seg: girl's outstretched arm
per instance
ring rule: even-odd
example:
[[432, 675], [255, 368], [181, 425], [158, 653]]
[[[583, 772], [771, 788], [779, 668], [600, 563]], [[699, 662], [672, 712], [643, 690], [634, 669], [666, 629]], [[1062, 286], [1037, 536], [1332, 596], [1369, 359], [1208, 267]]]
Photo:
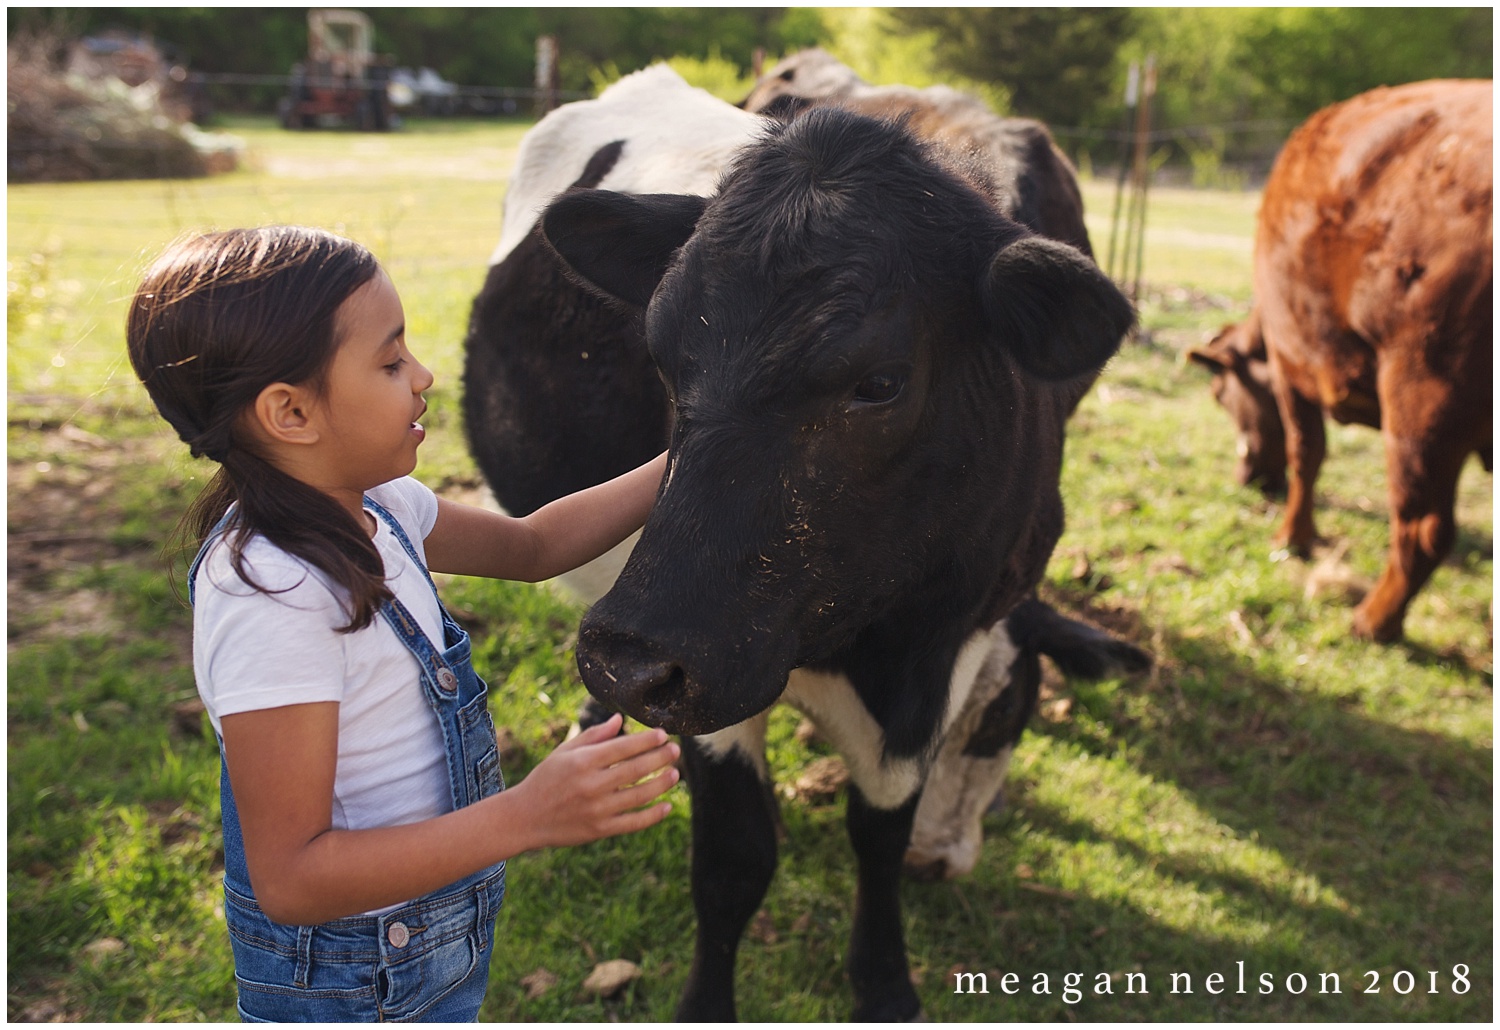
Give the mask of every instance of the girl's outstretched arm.
[[666, 467], [666, 453], [616, 479], [567, 495], [519, 519], [440, 498], [436, 523], [424, 542], [429, 568], [437, 572], [536, 582], [569, 572], [607, 551], [641, 527], [652, 506]]
[[331, 827], [338, 720], [337, 702], [318, 702], [226, 715], [222, 721], [225, 754], [245, 844], [246, 859], [257, 900], [272, 921], [294, 925], [315, 924], [420, 897], [501, 860], [535, 848], [576, 844], [645, 828], [665, 818], [671, 804], [655, 801], [678, 780], [678, 772], [670, 766], [680, 752], [661, 729], [621, 735], [618, 715], [558, 747], [519, 784], [458, 811], [418, 823], [374, 829], [336, 830]]

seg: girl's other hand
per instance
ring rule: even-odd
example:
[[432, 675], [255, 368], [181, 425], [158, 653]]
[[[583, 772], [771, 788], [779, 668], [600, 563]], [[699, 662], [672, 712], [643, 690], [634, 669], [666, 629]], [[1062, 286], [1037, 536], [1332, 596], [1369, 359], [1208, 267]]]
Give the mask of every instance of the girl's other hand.
[[557, 747], [522, 782], [509, 790], [513, 803], [524, 802], [527, 821], [543, 846], [570, 846], [643, 829], [660, 822], [672, 808], [668, 801], [649, 805], [679, 781], [680, 773], [672, 766], [681, 750], [660, 728], [620, 735], [623, 718], [617, 714]]

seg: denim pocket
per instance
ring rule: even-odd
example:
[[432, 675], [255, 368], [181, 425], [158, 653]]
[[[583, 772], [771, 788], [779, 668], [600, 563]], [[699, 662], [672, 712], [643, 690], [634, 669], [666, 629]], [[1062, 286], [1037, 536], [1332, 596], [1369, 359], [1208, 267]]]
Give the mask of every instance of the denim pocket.
[[378, 992], [381, 1017], [386, 1020], [413, 1020], [468, 1021], [474, 1019], [484, 995], [487, 979], [487, 954], [473, 930], [471, 915], [469, 931], [441, 943], [412, 958], [387, 965], [380, 973]]
[[485, 993], [493, 944], [493, 924], [504, 893], [505, 872], [503, 864], [472, 878], [451, 893], [419, 901], [381, 917], [383, 962], [378, 991], [381, 1018], [389, 1020], [474, 1021]]
[[380, 917], [352, 917], [305, 928], [270, 923], [253, 899], [226, 887], [226, 919], [230, 927], [241, 1019], [252, 1022], [474, 1021], [484, 996], [493, 941], [492, 926], [504, 892], [503, 864], [448, 892], [420, 899]]
[[254, 900], [225, 887], [225, 912], [233, 951], [241, 1017], [249, 1021], [295, 1022], [300, 1021], [331, 1022], [369, 1021], [378, 1017], [374, 970], [380, 954], [367, 934], [362, 936], [351, 928], [340, 929], [340, 920], [317, 928], [290, 926], [270, 922]]
[[469, 804], [499, 792], [502, 788], [497, 741], [492, 718], [487, 706], [487, 696], [482, 692], [459, 710], [457, 719]]

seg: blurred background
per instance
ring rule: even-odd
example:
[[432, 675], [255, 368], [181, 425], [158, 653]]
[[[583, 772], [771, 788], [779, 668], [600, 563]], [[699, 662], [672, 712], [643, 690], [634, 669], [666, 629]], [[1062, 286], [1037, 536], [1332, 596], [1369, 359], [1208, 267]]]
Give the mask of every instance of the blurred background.
[[[1131, 65], [1153, 64], [1159, 86], [1151, 103], [1152, 164], [1204, 186], [1264, 175], [1285, 132], [1316, 109], [1375, 86], [1427, 78], [1491, 76], [1493, 17], [1489, 8], [432, 8], [372, 7], [359, 72], [390, 86], [395, 122], [403, 115], [523, 115], [594, 93], [610, 81], [657, 60], [670, 60], [687, 79], [732, 102], [743, 99], [763, 63], [808, 46], [824, 46], [872, 83], [947, 84], [981, 94], [998, 110], [1045, 120], [1081, 169], [1118, 162], [1133, 108], [1127, 104]], [[57, 143], [38, 127], [28, 137], [17, 123], [17, 109], [36, 99], [46, 70], [97, 81], [113, 72], [132, 87], [156, 79], [177, 117], [209, 128], [227, 114], [276, 113], [312, 62], [308, 11], [300, 8], [9, 8], [11, 181], [42, 173], [44, 152]]]

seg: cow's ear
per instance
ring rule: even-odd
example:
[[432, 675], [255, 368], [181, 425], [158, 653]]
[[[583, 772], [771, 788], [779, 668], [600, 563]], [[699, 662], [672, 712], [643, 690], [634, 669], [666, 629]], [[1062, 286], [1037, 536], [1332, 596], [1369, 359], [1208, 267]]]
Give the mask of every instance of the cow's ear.
[[1250, 374], [1249, 365], [1260, 343], [1258, 321], [1252, 312], [1252, 317], [1244, 322], [1224, 325], [1207, 343], [1189, 350], [1184, 354], [1185, 361], [1196, 364], [1217, 375], [1226, 372]]
[[1132, 306], [1111, 281], [1091, 260], [1069, 245], [1038, 236], [1025, 236], [1000, 249], [993, 257], [982, 284], [982, 300], [991, 331], [1027, 372], [1048, 380], [1062, 380], [1099, 370], [1114, 353], [1136, 317]]
[[1231, 358], [1211, 351], [1205, 347], [1199, 347], [1188, 350], [1183, 356], [1184, 361], [1198, 365], [1215, 374], [1223, 373], [1231, 363]]
[[702, 197], [679, 195], [630, 195], [600, 190], [580, 190], [564, 193], [545, 210], [540, 221], [545, 239], [577, 277], [600, 292], [637, 307], [646, 307], [675, 253], [691, 235], [707, 203]]

